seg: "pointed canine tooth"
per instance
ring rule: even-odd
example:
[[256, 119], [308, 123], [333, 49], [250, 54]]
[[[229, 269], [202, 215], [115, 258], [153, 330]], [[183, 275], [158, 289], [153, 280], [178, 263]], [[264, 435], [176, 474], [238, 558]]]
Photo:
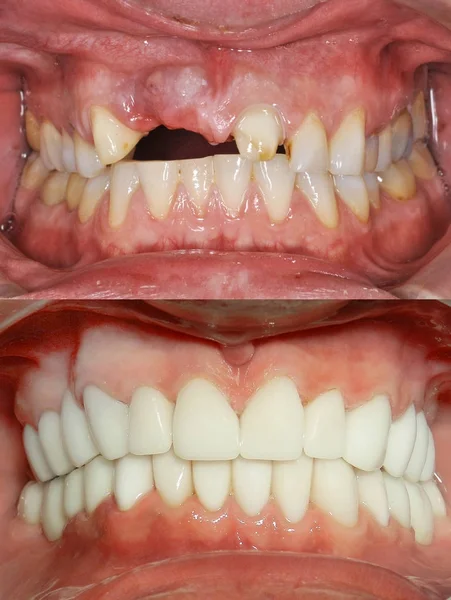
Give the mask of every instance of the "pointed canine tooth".
[[37, 119], [33, 113], [28, 109], [25, 114], [25, 124], [27, 142], [33, 151], [40, 152], [40, 125]]
[[220, 510], [223, 506], [229, 496], [231, 488], [231, 479], [232, 465], [231, 461], [217, 461], [213, 462], [203, 461], [193, 461], [193, 478], [195, 491], [198, 498], [203, 507], [207, 510], [213, 512]]
[[391, 410], [388, 397], [384, 395], [376, 395], [369, 401], [362, 405], [347, 412], [346, 417], [346, 438], [344, 458], [348, 463], [362, 470], [369, 471], [381, 468], [384, 459], [391, 420]]
[[126, 157], [134, 148], [143, 136], [142, 133], [131, 129], [116, 119], [108, 109], [100, 106], [91, 106], [91, 123], [93, 136], [96, 150], [101, 161], [105, 165], [109, 165], [117, 162]]
[[272, 106], [266, 105], [254, 105], [245, 110], [238, 119], [233, 131], [233, 135], [240, 154], [244, 158], [254, 161], [270, 161], [276, 154], [278, 146], [283, 143], [284, 133], [279, 114]]
[[63, 497], [64, 489], [64, 478], [59, 477], [46, 484], [44, 494], [41, 519], [43, 532], [49, 541], [54, 541], [61, 538], [66, 524], [66, 518], [64, 512], [64, 501]]
[[403, 415], [391, 423], [387, 444], [387, 449], [383, 465], [386, 471], [394, 477], [402, 477], [410, 460], [414, 446], [416, 437], [416, 414], [414, 405], [410, 405]]
[[69, 174], [60, 172], [52, 172], [46, 180], [41, 190], [41, 199], [46, 206], [54, 206], [64, 202], [66, 195], [66, 191], [69, 178]]
[[411, 525], [415, 533], [415, 541], [419, 544], [424, 545], [428, 545], [432, 543], [434, 530], [434, 525], [432, 507], [428, 497], [424, 490], [417, 484], [407, 481], [405, 483], [410, 502], [411, 520]]
[[435, 469], [435, 446], [434, 441], [431, 430], [428, 427], [428, 445], [425, 464], [421, 473], [420, 480], [422, 482], [430, 481], [433, 477]]
[[180, 161], [180, 176], [181, 180], [185, 186], [192, 201], [201, 213], [206, 209], [210, 189], [213, 183], [214, 179], [213, 161], [212, 157], [197, 159], [189, 159]]
[[173, 422], [173, 441], [174, 451], [177, 456], [186, 460], [228, 460], [236, 458], [239, 453], [239, 423], [237, 415], [231, 407], [227, 399], [218, 388], [208, 381], [199, 378], [192, 380], [179, 392], [175, 406]]
[[81, 223], [87, 222], [92, 216], [105, 193], [110, 189], [110, 177], [108, 173], [99, 176], [92, 179], [88, 179], [84, 188], [80, 203], [78, 207], [78, 216]]
[[64, 169], [62, 158], [62, 136], [51, 122], [45, 120], [41, 127], [41, 154], [45, 164], [48, 160], [48, 166], [61, 172], [65, 170]]
[[84, 390], [83, 397], [88, 420], [95, 442], [102, 455], [109, 460], [115, 460], [127, 454], [128, 450], [128, 433], [129, 425], [128, 406], [112, 397], [97, 387], [89, 384]]
[[93, 513], [98, 506], [107, 498], [111, 496], [113, 492], [114, 478], [114, 463], [106, 459], [102, 456], [97, 456], [84, 467], [84, 478], [85, 506], [88, 514]]
[[62, 138], [62, 163], [65, 171], [72, 173], [76, 172], [75, 148], [74, 143], [71, 136], [63, 129]]
[[377, 164], [378, 160], [379, 146], [379, 135], [371, 135], [366, 141], [365, 156], [365, 160], [364, 169], [365, 173], [369, 173], [375, 171]]
[[27, 161], [22, 174], [21, 185], [26, 189], [35, 191], [43, 185], [49, 174], [49, 171], [43, 162], [40, 156], [34, 153], [30, 155]]
[[384, 472], [383, 476], [387, 494], [390, 516], [398, 522], [403, 528], [410, 528], [411, 522], [410, 504], [408, 495], [404, 480], [401, 478], [396, 478]]
[[296, 185], [309, 200], [316, 215], [323, 225], [329, 228], [337, 228], [339, 219], [338, 214], [337, 203], [334, 190], [333, 180], [329, 173], [319, 174], [299, 173], [296, 178]]
[[169, 452], [162, 454], [152, 456], [155, 486], [165, 503], [172, 507], [179, 506], [193, 494], [192, 469], [190, 461], [186, 461], [177, 457], [171, 448]]
[[54, 411], [45, 411], [40, 418], [38, 426], [39, 437], [41, 442], [46, 459], [53, 472], [57, 475], [65, 475], [74, 468], [67, 454], [63, 445], [63, 441], [61, 423], [60, 417], [58, 413]]
[[294, 460], [301, 456], [303, 445], [304, 423], [304, 410], [294, 382], [287, 377], [279, 377], [271, 380], [262, 386], [252, 397], [248, 402], [240, 418], [241, 441], [240, 454], [243, 458], [266, 460]]
[[78, 514], [84, 511], [85, 505], [84, 476], [84, 472], [83, 468], [77, 468], [66, 476], [64, 479], [64, 511], [68, 520], [74, 517]]
[[367, 191], [368, 198], [371, 205], [376, 209], [380, 208], [380, 195], [379, 184], [376, 173], [364, 173], [363, 177]]
[[41, 514], [44, 492], [44, 486], [40, 483], [32, 482], [28, 482], [22, 490], [18, 506], [18, 515], [29, 524], [36, 525], [40, 523]]
[[129, 454], [117, 460], [116, 467], [114, 489], [114, 494], [118, 508], [122, 511], [126, 511], [130, 509], [145, 495], [153, 489], [153, 477], [152, 458], [149, 456], [136, 456]]
[[345, 428], [346, 424], [344, 402], [341, 393], [337, 390], [331, 390], [322, 394], [304, 407], [305, 421], [304, 448], [305, 454], [313, 458], [330, 459], [342, 458], [345, 445]]
[[236, 155], [215, 155], [213, 160], [216, 184], [221, 194], [223, 204], [229, 213], [235, 216], [239, 213], [242, 204], [244, 200], [247, 189], [249, 185], [252, 171], [252, 163], [248, 160]]
[[180, 166], [178, 162], [174, 161], [150, 161], [148, 162], [137, 162], [136, 167], [149, 210], [156, 219], [162, 220], [166, 218], [173, 202], [179, 180], [179, 174]]
[[446, 507], [445, 502], [441, 493], [437, 485], [434, 481], [429, 481], [421, 485], [425, 492], [428, 497], [432, 507], [433, 514], [438, 517], [443, 517], [447, 515]]
[[403, 157], [409, 145], [412, 135], [412, 120], [408, 112], [404, 111], [396, 120], [392, 126], [392, 162], [398, 162]]
[[112, 229], [119, 228], [124, 222], [127, 216], [128, 211], [131, 199], [133, 195], [139, 187], [139, 177], [134, 162], [122, 162], [113, 166], [112, 168], [109, 210], [109, 224]]
[[334, 176], [334, 181], [336, 189], [342, 200], [359, 220], [364, 223], [368, 223], [370, 204], [364, 178], [361, 176]]
[[421, 142], [416, 142], [408, 159], [408, 162], [415, 176], [420, 179], [427, 180], [433, 179], [437, 174], [437, 168], [433, 158], [426, 145]]
[[152, 387], [140, 387], [133, 394], [129, 411], [130, 424], [129, 443], [129, 451], [136, 455], [150, 455], [168, 452], [172, 445], [173, 416], [174, 404], [166, 399], [162, 393]]
[[393, 198], [400, 201], [405, 201], [413, 197], [416, 192], [416, 186], [415, 177], [407, 161], [405, 160], [401, 160], [396, 163], [391, 165], [386, 171], [378, 174], [378, 178], [381, 188]]
[[28, 461], [34, 473], [39, 480], [44, 482], [52, 479], [54, 475], [45, 457], [41, 442], [35, 429], [29, 425], [25, 425], [23, 432], [23, 442]]
[[287, 520], [294, 523], [299, 522], [305, 516], [309, 503], [312, 476], [313, 460], [306, 455], [302, 455], [299, 459], [292, 461], [286, 461], [274, 462], [273, 466], [272, 485], [272, 492], [275, 499]]
[[74, 132], [74, 139], [75, 157], [77, 170], [82, 177], [91, 178], [95, 177], [104, 171], [105, 167], [101, 162], [94, 147], [83, 139], [77, 132]]
[[337, 459], [333, 460], [315, 460], [313, 466], [311, 497], [312, 502], [324, 511], [328, 513], [337, 521], [346, 526], [351, 527], [355, 526], [358, 520], [358, 491], [356, 478], [352, 467], [342, 459]]
[[405, 472], [405, 478], [410, 481], [415, 483], [419, 481], [426, 461], [429, 439], [429, 429], [423, 412], [419, 412], [416, 416], [417, 425], [416, 430], [416, 437], [413, 451], [406, 469]]
[[426, 111], [424, 93], [420, 92], [417, 96], [412, 106], [411, 112], [413, 125], [413, 131], [414, 141], [421, 139], [426, 137], [427, 133], [427, 126]]
[[63, 397], [61, 412], [61, 423], [64, 445], [71, 460], [75, 466], [79, 467], [87, 463], [100, 453], [92, 440], [84, 410], [79, 406], [70, 391], [66, 391]]
[[313, 113], [309, 113], [293, 136], [287, 143], [287, 154], [289, 157], [289, 164], [291, 169], [296, 172], [323, 173], [327, 172], [329, 167], [329, 156], [327, 138], [325, 130], [321, 120]]
[[363, 108], [359, 108], [354, 110], [345, 117], [330, 141], [330, 172], [335, 175], [361, 175], [363, 172], [365, 157], [365, 112]]
[[389, 520], [389, 509], [386, 489], [382, 473], [379, 469], [371, 472], [357, 471], [357, 480], [359, 499], [360, 503], [365, 506], [379, 524], [384, 527], [388, 526]]
[[68, 207], [70, 211], [75, 210], [79, 205], [82, 199], [83, 193], [87, 180], [76, 173], [71, 173], [68, 181], [66, 193], [66, 200]]
[[270, 461], [254, 460], [249, 460], [239, 457], [233, 461], [232, 468], [232, 478], [234, 495], [236, 501], [246, 515], [251, 517], [259, 514], [266, 504], [268, 502], [271, 488], [272, 466]]
[[377, 172], [383, 172], [387, 170], [391, 164], [392, 131], [390, 125], [389, 125], [379, 133], [379, 139], [378, 158], [375, 170]]
[[291, 203], [296, 175], [289, 167], [287, 159], [285, 155], [276, 155], [273, 159], [267, 162], [258, 162], [253, 164], [253, 173], [257, 183], [259, 185], [271, 221], [276, 222], [281, 222], [287, 217]]

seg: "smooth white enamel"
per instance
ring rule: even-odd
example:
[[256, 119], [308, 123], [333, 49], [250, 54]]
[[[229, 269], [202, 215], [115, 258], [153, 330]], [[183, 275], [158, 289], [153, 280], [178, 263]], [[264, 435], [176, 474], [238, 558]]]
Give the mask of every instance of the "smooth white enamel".
[[259, 388], [248, 401], [240, 418], [240, 429], [241, 433], [240, 454], [243, 458], [270, 460], [294, 460], [301, 456], [303, 445], [304, 423], [304, 411], [302, 403], [293, 380], [287, 377], [278, 377], [269, 381]]
[[327, 172], [329, 167], [329, 157], [327, 137], [323, 124], [316, 114], [311, 112], [305, 118], [299, 128], [288, 142], [289, 152], [290, 157], [289, 164], [291, 169], [296, 172], [323, 173]]
[[431, 480], [433, 477], [435, 469], [435, 445], [432, 433], [428, 427], [428, 444], [425, 463], [420, 476], [420, 481], [425, 482]]
[[44, 534], [49, 541], [54, 541], [61, 538], [63, 532], [66, 524], [66, 518], [64, 512], [64, 503], [63, 499], [64, 487], [64, 478], [57, 478], [45, 485], [41, 519], [42, 527]]
[[322, 394], [304, 407], [305, 424], [304, 443], [304, 451], [306, 455], [315, 458], [334, 459], [343, 457], [345, 445], [345, 436], [346, 424], [344, 402], [341, 392], [335, 389]]
[[330, 163], [330, 172], [335, 175], [360, 175], [363, 173], [365, 157], [365, 112], [363, 108], [357, 108], [347, 115], [343, 120], [331, 140], [329, 145]]
[[77, 132], [75, 132], [73, 137], [74, 141], [75, 157], [77, 172], [84, 177], [91, 178], [100, 174], [105, 168], [100, 160], [94, 147], [83, 139]]
[[71, 211], [75, 209], [79, 206], [87, 180], [79, 175], [78, 173], [71, 173], [68, 180], [66, 192], [66, 200], [68, 208]]
[[153, 473], [152, 458], [149, 456], [137, 456], [129, 454], [117, 460], [115, 470], [114, 494], [117, 505], [120, 510], [125, 511], [131, 509], [142, 497], [153, 489]]
[[180, 506], [187, 499], [193, 494], [193, 486], [191, 462], [178, 458], [171, 449], [168, 453], [156, 455], [152, 457], [153, 465], [153, 470], [155, 486], [165, 503], [172, 507]]
[[356, 525], [358, 518], [358, 491], [356, 478], [352, 467], [342, 459], [337, 459], [333, 460], [315, 460], [313, 466], [311, 494], [311, 501], [321, 509], [329, 514], [337, 521], [345, 526], [352, 527]]
[[48, 464], [38, 435], [35, 429], [29, 425], [25, 425], [23, 432], [23, 439], [24, 447], [27, 457], [29, 463], [36, 476], [39, 480], [44, 482], [52, 479], [55, 475]]
[[129, 451], [136, 455], [148, 455], [165, 453], [172, 447], [172, 426], [174, 407], [174, 403], [170, 402], [161, 392], [151, 387], [144, 386], [137, 389], [133, 394], [129, 410]]
[[54, 411], [45, 411], [40, 418], [38, 426], [38, 431], [44, 454], [51, 469], [57, 475], [64, 475], [72, 470], [73, 466], [64, 448], [63, 443], [60, 415]]
[[372, 515], [379, 525], [384, 527], [388, 526], [389, 520], [389, 508], [387, 494], [382, 473], [379, 469], [371, 472], [357, 470], [357, 481], [359, 501]]
[[313, 463], [313, 459], [303, 454], [299, 459], [291, 461], [278, 461], [273, 463], [272, 482], [272, 493], [275, 499], [286, 519], [291, 522], [299, 522], [304, 517], [309, 505]]
[[105, 165], [109, 165], [117, 162], [127, 156], [133, 149], [143, 136], [141, 132], [134, 131], [119, 121], [109, 110], [104, 107], [98, 106], [91, 106], [91, 126], [96, 150], [101, 161]]
[[378, 158], [375, 170], [377, 172], [382, 172], [386, 170], [390, 165], [392, 160], [391, 157], [392, 135], [391, 126], [389, 125], [381, 131], [378, 136], [379, 140], [378, 149]]
[[154, 218], [161, 220], [166, 218], [172, 205], [179, 181], [180, 164], [175, 161], [155, 161], [141, 162], [137, 161], [136, 167], [149, 210]]
[[417, 484], [406, 481], [406, 487], [409, 498], [411, 515], [411, 526], [415, 533], [415, 541], [419, 544], [424, 545], [428, 545], [432, 543], [434, 530], [434, 518], [431, 504], [427, 495], [423, 489]]
[[109, 224], [112, 229], [116, 229], [120, 227], [126, 219], [132, 197], [139, 187], [139, 179], [135, 164], [134, 162], [121, 162], [112, 167], [111, 181], [110, 186], [109, 211]]
[[44, 492], [44, 486], [40, 483], [32, 482], [28, 482], [22, 490], [18, 505], [18, 515], [29, 524], [35, 525], [40, 523]]
[[75, 173], [77, 169], [76, 167], [75, 152], [75, 148], [74, 143], [72, 137], [68, 134], [66, 130], [63, 130], [62, 137], [62, 163], [65, 171], [71, 173]]
[[413, 132], [414, 140], [416, 141], [423, 138], [427, 136], [427, 127], [426, 110], [424, 94], [422, 91], [417, 96], [412, 106], [411, 113], [413, 125]]
[[432, 507], [433, 514], [438, 517], [443, 517], [447, 515], [446, 505], [443, 497], [439, 489], [437, 484], [433, 481], [429, 481], [421, 485], [428, 497]]
[[230, 405], [225, 395], [214, 385], [205, 379], [198, 378], [192, 380], [179, 392], [175, 406], [173, 422], [173, 443], [174, 451], [177, 456], [186, 460], [228, 460], [236, 458], [239, 453], [239, 423], [237, 415]]
[[334, 179], [335, 187], [342, 200], [356, 217], [362, 222], [365, 223], [368, 221], [369, 217], [370, 204], [366, 185], [363, 176], [351, 176], [335, 176]]
[[200, 211], [206, 210], [210, 189], [214, 181], [213, 157], [204, 157], [206, 158], [181, 160], [180, 163], [180, 178], [186, 189], [192, 201]]
[[231, 489], [231, 483], [232, 461], [216, 461], [212, 462], [204, 461], [194, 461], [192, 465], [194, 489], [200, 502], [205, 509], [214, 512], [221, 509], [229, 496]]
[[48, 169], [55, 169], [61, 172], [64, 168], [62, 157], [62, 152], [63, 148], [61, 135], [54, 125], [48, 121], [44, 121], [41, 127], [40, 132], [41, 137], [40, 141], [41, 151], [41, 155]]
[[384, 482], [386, 489], [390, 515], [394, 519], [404, 528], [410, 528], [411, 523], [410, 502], [404, 480], [400, 478], [396, 478], [387, 473], [383, 473]]
[[240, 155], [252, 161], [270, 161], [276, 154], [278, 146], [283, 143], [284, 133], [279, 113], [271, 105], [255, 105], [246, 109], [239, 117], [234, 128], [233, 133]]
[[416, 413], [414, 405], [412, 403], [402, 415], [392, 422], [387, 442], [387, 449], [383, 465], [386, 471], [394, 477], [401, 477], [404, 473], [411, 457], [415, 442], [416, 436]]
[[245, 197], [246, 192], [249, 185], [252, 172], [252, 162], [238, 155], [217, 155], [213, 157], [215, 181], [221, 195], [223, 204], [231, 215], [236, 216], [239, 212]]
[[64, 478], [64, 511], [68, 520], [84, 510], [85, 503], [84, 476], [84, 468], [77, 468]]
[[354, 409], [347, 411], [346, 416], [346, 440], [343, 458], [350, 464], [362, 470], [369, 471], [380, 468], [384, 461], [389, 430], [391, 422], [391, 410], [388, 397], [384, 395], [376, 395], [369, 401]]
[[412, 121], [411, 117], [407, 111], [404, 111], [395, 121], [392, 126], [392, 161], [396, 162], [403, 158], [409, 146], [412, 142]]
[[87, 222], [92, 216], [105, 193], [110, 189], [110, 178], [109, 174], [104, 174], [87, 180], [83, 192], [78, 208], [78, 216], [81, 223]]
[[47, 206], [55, 206], [61, 203], [65, 200], [69, 174], [62, 172], [52, 172], [47, 178], [44, 183], [41, 190], [40, 195], [42, 202]]
[[33, 113], [29, 109], [25, 113], [25, 123], [26, 135], [27, 141], [29, 145], [35, 152], [39, 152], [40, 148], [40, 125], [37, 119]]
[[49, 171], [42, 161], [41, 156], [33, 152], [29, 157], [25, 165], [21, 178], [21, 186], [30, 190], [39, 190], [49, 175]]
[[61, 425], [62, 429], [63, 443], [72, 462], [75, 466], [79, 467], [85, 464], [100, 453], [92, 438], [84, 410], [78, 404], [70, 391], [68, 389], [63, 397], [61, 412]]
[[96, 508], [100, 505], [102, 501], [112, 495], [114, 482], [114, 462], [105, 459], [103, 456], [98, 456], [84, 467], [84, 481], [85, 507], [89, 515], [94, 512]]
[[379, 148], [379, 135], [373, 135], [366, 139], [365, 158], [364, 172], [369, 173], [375, 171], [377, 164], [378, 160]]
[[128, 432], [129, 426], [128, 409], [127, 405], [113, 398], [108, 394], [96, 386], [89, 385], [84, 389], [83, 396], [85, 409], [92, 434], [96, 445], [103, 456], [108, 459], [113, 460], [124, 456], [128, 451]]
[[250, 460], [239, 457], [232, 462], [232, 483], [235, 500], [246, 515], [251, 517], [258, 515], [268, 502], [271, 488], [272, 465], [270, 461], [256, 460]]
[[404, 201], [408, 200], [414, 196], [416, 192], [416, 180], [408, 161], [403, 159], [394, 164], [391, 164], [387, 170], [377, 176], [381, 188], [393, 198], [400, 201]]
[[289, 210], [294, 189], [295, 178], [296, 174], [289, 168], [287, 156], [278, 154], [272, 160], [264, 162], [256, 162], [253, 166], [253, 173], [256, 181], [259, 186], [271, 221], [276, 222], [281, 222], [287, 217]]
[[416, 428], [416, 436], [413, 451], [405, 472], [405, 477], [408, 481], [415, 482], [419, 481], [426, 462], [429, 440], [429, 428], [424, 414], [421, 410], [416, 416], [417, 427]]
[[371, 205], [375, 208], [380, 208], [380, 192], [378, 179], [376, 173], [365, 173], [363, 176], [365, 183], [367, 191], [368, 199]]
[[317, 217], [323, 225], [329, 228], [334, 228], [338, 226], [339, 219], [333, 179], [329, 173], [299, 173], [296, 178], [296, 185], [309, 201]]

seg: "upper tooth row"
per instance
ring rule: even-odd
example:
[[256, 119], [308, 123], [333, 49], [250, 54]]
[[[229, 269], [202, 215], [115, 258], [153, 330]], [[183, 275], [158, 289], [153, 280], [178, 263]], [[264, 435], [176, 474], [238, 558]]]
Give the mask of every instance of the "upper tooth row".
[[386, 395], [377, 395], [359, 407], [346, 411], [342, 394], [337, 390], [328, 391], [304, 406], [293, 381], [287, 377], [277, 377], [264, 384], [249, 400], [239, 418], [220, 389], [205, 379], [193, 379], [179, 392], [175, 405], [159, 391], [150, 387], [140, 387], [133, 394], [130, 405], [120, 402], [95, 386], [88, 384], [83, 393], [85, 411], [78, 405], [69, 391], [64, 396], [60, 415], [54, 411], [44, 411], [39, 421], [37, 433], [29, 424], [24, 427], [24, 444], [28, 459], [38, 479], [45, 482], [57, 475], [63, 475], [88, 462], [100, 453], [108, 460], [115, 460], [129, 453], [136, 455], [156, 455], [167, 452], [172, 448], [180, 459], [216, 461], [236, 459], [239, 455], [247, 459], [278, 461], [296, 460], [304, 453], [309, 457], [323, 459], [343, 459], [352, 466], [365, 471], [383, 468], [394, 477], [403, 477], [412, 482], [432, 480], [435, 467], [435, 450], [434, 441], [423, 412], [416, 413], [412, 404], [403, 415], [392, 422], [390, 402]]

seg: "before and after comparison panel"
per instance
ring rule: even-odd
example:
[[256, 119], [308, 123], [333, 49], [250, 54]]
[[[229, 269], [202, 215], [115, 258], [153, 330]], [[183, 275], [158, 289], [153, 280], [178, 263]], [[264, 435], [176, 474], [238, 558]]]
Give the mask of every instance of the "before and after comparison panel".
[[451, 0], [0, 0], [0, 555], [0, 600], [451, 600], [451, 104]]

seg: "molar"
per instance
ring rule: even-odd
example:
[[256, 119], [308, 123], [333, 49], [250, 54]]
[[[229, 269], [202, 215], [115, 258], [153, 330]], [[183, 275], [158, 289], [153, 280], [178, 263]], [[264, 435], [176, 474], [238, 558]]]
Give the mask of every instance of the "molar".
[[284, 133], [279, 113], [271, 105], [254, 105], [245, 110], [238, 119], [233, 131], [233, 136], [237, 145], [240, 155], [252, 161], [270, 161], [276, 154], [278, 146], [282, 144], [284, 139]]
[[237, 216], [244, 200], [246, 192], [250, 182], [252, 171], [252, 162], [240, 156], [232, 155], [214, 155], [213, 160], [215, 177], [215, 181], [221, 195], [223, 204], [232, 216]]
[[427, 135], [427, 127], [426, 110], [424, 93], [420, 92], [417, 96], [412, 106], [411, 111], [412, 120], [413, 126], [413, 135], [414, 141], [420, 140], [424, 139]]
[[32, 153], [29, 157], [24, 168], [21, 180], [21, 185], [26, 189], [34, 191], [40, 189], [49, 175], [49, 171], [38, 154]]
[[45, 181], [42, 187], [40, 195], [44, 204], [48, 206], [54, 206], [64, 202], [69, 178], [69, 173], [59, 172], [52, 172]]
[[25, 113], [25, 125], [26, 135], [27, 141], [30, 147], [36, 152], [40, 152], [40, 126], [39, 122], [33, 113], [29, 109]]
[[433, 477], [435, 468], [435, 445], [431, 430], [428, 427], [428, 444], [425, 464], [421, 473], [420, 480], [422, 482], [430, 481]]
[[423, 489], [428, 497], [430, 501], [434, 515], [438, 517], [446, 517], [446, 507], [444, 499], [437, 485], [434, 481], [429, 481], [422, 485]]
[[339, 222], [339, 218], [332, 177], [329, 173], [299, 173], [296, 177], [296, 185], [301, 192], [307, 197], [315, 213], [322, 224], [329, 228], [336, 228]]
[[405, 471], [405, 475], [406, 479], [412, 482], [417, 482], [419, 481], [426, 462], [429, 440], [429, 428], [425, 416], [423, 412], [419, 412], [416, 416], [416, 437], [412, 453], [408, 464]]
[[410, 115], [407, 111], [403, 111], [393, 124], [392, 127], [392, 152], [391, 154], [393, 162], [397, 162], [403, 157], [411, 142], [412, 134], [412, 120]]
[[150, 161], [148, 162], [136, 162], [136, 168], [149, 210], [154, 218], [161, 220], [166, 218], [172, 205], [179, 181], [180, 164], [176, 161]]
[[131, 129], [116, 119], [110, 111], [104, 107], [98, 106], [91, 106], [91, 124], [95, 147], [97, 153], [100, 160], [105, 166], [116, 163], [124, 158], [133, 150], [144, 134]]
[[365, 112], [363, 108], [357, 108], [350, 113], [344, 118], [339, 127], [331, 139], [329, 147], [330, 151], [330, 172], [335, 175], [360, 175], [363, 173], [365, 157]]
[[253, 173], [256, 181], [260, 188], [271, 221], [278, 223], [283, 221], [287, 216], [289, 211], [293, 193], [296, 174], [289, 167], [286, 155], [276, 155], [273, 159], [267, 162], [258, 162], [253, 164]]
[[391, 164], [387, 170], [378, 174], [378, 180], [382, 189], [392, 197], [397, 200], [402, 201], [408, 200], [414, 196], [416, 192], [416, 184], [415, 177], [407, 161], [403, 159], [394, 164]]
[[409, 498], [411, 515], [411, 525], [415, 533], [415, 541], [419, 544], [424, 545], [428, 545], [432, 543], [434, 527], [432, 507], [427, 495], [421, 487], [417, 484], [407, 481], [405, 484]]
[[41, 483], [33, 482], [28, 482], [22, 490], [18, 506], [18, 515], [29, 524], [34, 525], [40, 524], [41, 518], [41, 514], [44, 492], [44, 487]]
[[307, 115], [299, 128], [292, 137], [286, 143], [286, 151], [289, 158], [289, 164], [291, 169], [296, 172], [323, 173], [327, 172], [329, 167], [329, 156], [327, 138], [325, 130], [322, 121], [312, 112]]
[[112, 229], [117, 229], [123, 224], [127, 216], [128, 211], [131, 199], [133, 195], [138, 189], [140, 182], [136, 167], [134, 162], [121, 162], [112, 167], [109, 207], [109, 224]]
[[434, 178], [437, 174], [437, 168], [433, 158], [426, 145], [422, 142], [416, 141], [413, 147], [410, 155], [408, 158], [408, 162], [415, 176], [420, 179], [427, 180]]

